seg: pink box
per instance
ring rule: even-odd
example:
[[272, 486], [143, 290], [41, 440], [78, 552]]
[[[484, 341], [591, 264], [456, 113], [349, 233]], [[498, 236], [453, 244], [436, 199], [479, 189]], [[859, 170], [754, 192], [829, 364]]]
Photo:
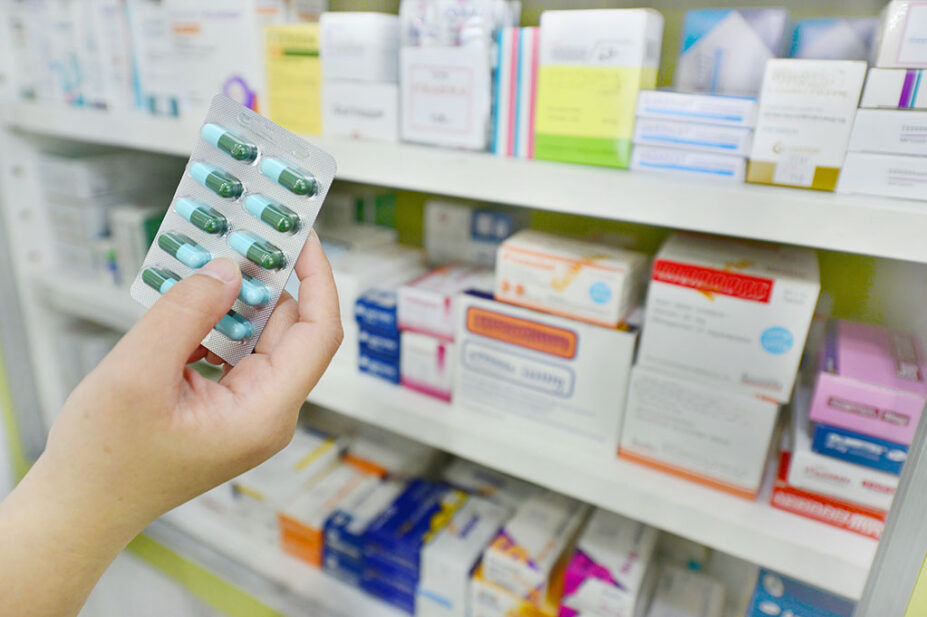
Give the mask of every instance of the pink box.
[[810, 414], [812, 421], [852, 430], [906, 445], [911, 444], [927, 398], [927, 384], [924, 379], [927, 372], [921, 345], [915, 337], [872, 325], [846, 321], [832, 321], [829, 325]]

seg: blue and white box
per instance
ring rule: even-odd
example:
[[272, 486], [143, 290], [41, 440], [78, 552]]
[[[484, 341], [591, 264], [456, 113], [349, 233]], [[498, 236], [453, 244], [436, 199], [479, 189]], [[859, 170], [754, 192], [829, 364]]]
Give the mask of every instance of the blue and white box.
[[752, 130], [748, 128], [698, 123], [687, 121], [666, 120], [646, 117], [636, 120], [633, 142], [635, 146], [640, 145], [681, 148], [686, 150], [744, 157], [749, 154], [752, 143]]
[[375, 288], [367, 291], [358, 299], [355, 305], [355, 318], [360, 328], [364, 329], [389, 332], [398, 331], [397, 316], [397, 292], [393, 289], [381, 289]]
[[752, 601], [744, 617], [763, 617], [793, 615], [797, 617], [852, 617], [855, 606], [852, 601], [786, 577], [766, 569], [760, 570]]
[[726, 96], [668, 90], [642, 90], [638, 96], [636, 114], [638, 118], [654, 118], [668, 120], [684, 121], [727, 126], [752, 128], [756, 125], [758, 109], [757, 99], [752, 97]]
[[789, 56], [793, 58], [843, 60], [869, 60], [873, 54], [873, 47], [879, 28], [879, 18], [809, 18], [795, 21], [791, 49]]
[[746, 168], [746, 159], [742, 156], [704, 152], [677, 148], [636, 144], [632, 153], [631, 170], [637, 170], [676, 174], [742, 183], [744, 179]]
[[895, 443], [867, 435], [828, 425], [818, 424], [814, 430], [812, 448], [815, 452], [852, 463], [897, 475], [900, 475], [908, 453], [908, 446]]
[[379, 355], [366, 352], [362, 350], [359, 355], [358, 366], [359, 370], [363, 373], [380, 378], [393, 383], [399, 384], [401, 380], [400, 369], [400, 362], [398, 358], [383, 357]]
[[681, 90], [740, 95], [757, 95], [761, 89], [766, 61], [781, 56], [790, 33], [788, 12], [784, 7], [748, 9], [713, 9], [693, 10], [686, 13], [680, 51], [676, 66], [674, 85]]
[[400, 354], [400, 335], [398, 330], [392, 331], [383, 331], [361, 328], [359, 331], [359, 341], [361, 354], [378, 356], [383, 359], [390, 358], [395, 360], [398, 365]]

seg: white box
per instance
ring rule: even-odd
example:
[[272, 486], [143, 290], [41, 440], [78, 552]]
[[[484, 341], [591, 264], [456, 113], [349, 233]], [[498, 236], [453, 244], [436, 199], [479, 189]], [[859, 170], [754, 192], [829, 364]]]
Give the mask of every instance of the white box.
[[667, 147], [639, 144], [634, 147], [631, 163], [631, 170], [677, 175], [698, 178], [706, 178], [718, 181], [742, 183], [745, 176], [746, 160], [743, 156], [739, 156], [687, 150], [680, 147]]
[[134, 105], [133, 74], [131, 45], [128, 22], [125, 9], [125, 3], [121, 0], [91, 0], [90, 4], [93, 8], [92, 24], [96, 37], [96, 42], [101, 63], [103, 92], [107, 107], [113, 109], [128, 109]]
[[810, 249], [721, 238], [678, 232], [671, 235], [657, 254], [652, 271], [638, 363], [644, 366], [698, 380], [711, 379], [723, 386], [785, 402], [789, 400], [820, 289], [817, 255]]
[[532, 230], [524, 230], [510, 237], [500, 246], [496, 267], [495, 296], [497, 300], [596, 324], [608, 328], [615, 328], [639, 302], [641, 289], [648, 262], [647, 256], [637, 252]]
[[491, 113], [491, 79], [489, 50], [479, 44], [465, 47], [402, 47], [400, 54], [401, 78], [401, 137], [405, 141], [477, 150], [485, 150], [489, 141]]
[[845, 155], [866, 71], [866, 63], [854, 61], [776, 59], [766, 63], [759, 113], [747, 175], [747, 182], [782, 185], [834, 191]]
[[759, 566], [716, 550], [711, 552], [707, 570], [707, 574], [722, 584], [725, 590], [725, 617], [746, 617], [748, 608], [758, 579]]
[[724, 589], [722, 585], [704, 574], [672, 566], [665, 568], [658, 581], [647, 617], [721, 617], [724, 606]]
[[397, 313], [397, 318], [400, 330], [410, 330], [450, 341], [454, 341], [457, 325], [457, 295], [469, 290], [491, 291], [493, 283], [493, 272], [482, 268], [457, 264], [451, 264], [433, 270], [425, 275], [402, 286], [399, 291]]
[[837, 191], [841, 193], [849, 193], [917, 200], [927, 200], [927, 158], [897, 155], [860, 153], [848, 152]]
[[557, 573], [558, 566], [568, 557], [576, 536], [589, 511], [589, 506], [566, 496], [549, 491], [525, 500], [486, 551], [483, 558], [483, 573], [487, 581], [498, 585], [522, 598], [537, 597], [542, 599], [555, 592], [557, 586], [551, 576]]
[[885, 511], [889, 510], [901, 478], [895, 475], [821, 454], [812, 450], [809, 413], [811, 391], [804, 387], [796, 391], [791, 411], [791, 429], [792, 446], [788, 477], [788, 485], [799, 489], [835, 498], [839, 500]]
[[877, 45], [875, 67], [911, 68], [927, 67], [927, 2], [921, 1], [893, 0], [886, 5], [881, 14], [881, 28]]
[[343, 460], [371, 473], [383, 477], [410, 478], [416, 476], [424, 475], [441, 455], [437, 450], [421, 443], [367, 424], [362, 424], [348, 446]]
[[123, 200], [130, 194], [135, 193], [147, 196], [154, 188], [161, 192], [165, 183], [173, 186], [182, 175], [184, 169], [175, 159], [147, 153], [108, 149], [98, 149], [90, 147], [59, 153], [42, 153], [39, 160], [42, 172], [42, 187], [45, 193], [73, 201], [93, 199], [98, 202], [104, 197], [109, 205], [118, 200]]
[[399, 86], [395, 83], [355, 82], [326, 79], [322, 85], [322, 127], [325, 135], [395, 142], [399, 140]]
[[636, 113], [639, 118], [653, 118], [694, 122], [727, 126], [752, 128], [756, 123], [758, 104], [756, 98], [715, 95], [699, 93], [679, 92], [668, 90], [644, 90], [638, 94]]
[[401, 335], [400, 356], [400, 379], [403, 386], [439, 399], [450, 402], [452, 396], [453, 380], [456, 363], [456, 346], [452, 342], [411, 331], [402, 331]]
[[857, 113], [848, 149], [852, 152], [862, 152], [922, 156], [927, 156], [927, 111], [876, 109], [860, 109]]
[[777, 7], [748, 9], [713, 9], [691, 10], [687, 12], [683, 23], [682, 42], [674, 73], [674, 85], [677, 89], [725, 94], [755, 95], [760, 89], [763, 69], [767, 61], [781, 55], [789, 34], [789, 16], [786, 8]]
[[709, 124], [691, 121], [667, 120], [643, 117], [636, 120], [635, 128], [634, 143], [655, 146], [663, 146], [718, 154], [746, 156], [749, 152], [752, 144], [752, 131], [748, 128]]
[[399, 37], [400, 23], [397, 15], [374, 12], [325, 12], [319, 19], [321, 39], [320, 53], [322, 62], [323, 79], [327, 82], [333, 80], [399, 83]]
[[436, 265], [457, 261], [490, 268], [494, 267], [499, 245], [513, 233], [527, 226], [531, 214], [527, 209], [498, 206], [481, 207], [433, 198], [425, 204], [423, 245], [428, 263]]
[[441, 475], [442, 479], [457, 488], [497, 503], [513, 511], [524, 501], [529, 497], [538, 493], [542, 490], [537, 486], [475, 463], [457, 458], [445, 467]]
[[582, 615], [594, 615], [598, 617], [643, 617], [648, 605], [650, 592], [655, 581], [657, 568], [653, 558], [659, 533], [656, 529], [612, 512], [596, 509], [579, 538], [575, 553], [566, 571], [564, 594], [560, 605]]
[[461, 297], [458, 340], [459, 352], [454, 398], [460, 410], [489, 416], [500, 424], [520, 433], [532, 434], [541, 442], [549, 439], [612, 455], [616, 450], [629, 373], [637, 337], [637, 332], [602, 328], [468, 294]]
[[690, 381], [665, 375], [637, 366], [632, 371], [628, 399], [621, 436], [620, 456], [747, 499], [754, 499], [759, 491], [778, 414], [778, 406], [774, 403], [702, 380]]
[[873, 55], [875, 41], [879, 28], [879, 18], [812, 18], [797, 20], [794, 25], [790, 57], [809, 59], [858, 60], [868, 61]]
[[419, 583], [416, 591], [415, 612], [416, 617], [465, 617], [469, 615], [469, 589], [471, 572], [479, 562], [484, 550], [495, 537], [511, 513], [507, 508], [491, 501], [471, 495], [454, 515], [451, 520], [422, 550]]
[[128, 18], [131, 43], [135, 91], [135, 105], [144, 111], [156, 115], [178, 116], [180, 107], [180, 83], [177, 64], [170, 29], [170, 24], [164, 0], [126, 0], [126, 10]]
[[920, 88], [920, 84], [923, 77], [923, 71], [919, 69], [898, 69], [870, 68], [868, 72], [860, 103], [860, 108], [919, 109], [927, 109], [927, 86]]
[[497, 584], [486, 580], [481, 566], [477, 568], [471, 581], [470, 589], [471, 593], [469, 606], [470, 612], [470, 617], [557, 617], [559, 609], [558, 601], [550, 601], [546, 598], [542, 598], [541, 607], [537, 607], [534, 602], [508, 590]]

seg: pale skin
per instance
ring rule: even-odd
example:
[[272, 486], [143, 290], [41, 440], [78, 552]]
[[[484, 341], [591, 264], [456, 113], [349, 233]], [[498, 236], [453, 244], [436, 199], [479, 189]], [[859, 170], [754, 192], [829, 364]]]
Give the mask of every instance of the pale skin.
[[298, 302], [286, 294], [277, 306], [253, 354], [226, 370], [219, 383], [203, 378], [186, 364], [202, 358], [219, 363], [198, 344], [232, 306], [241, 285], [239, 268], [228, 259], [216, 259], [168, 291], [69, 396], [50, 433], [46, 449], [26, 477], [0, 505], [0, 615], [24, 617], [65, 617], [77, 614], [102, 573], [129, 541], [161, 514], [266, 460], [289, 442], [297, 424], [299, 408], [328, 365], [343, 337], [333, 274], [314, 232], [294, 267], [301, 284]]

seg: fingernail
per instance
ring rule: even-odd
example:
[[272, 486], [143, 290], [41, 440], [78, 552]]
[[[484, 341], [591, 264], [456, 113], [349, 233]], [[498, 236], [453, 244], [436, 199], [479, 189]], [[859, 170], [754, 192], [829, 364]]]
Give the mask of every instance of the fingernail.
[[238, 279], [238, 266], [231, 260], [227, 258], [215, 258], [197, 271], [197, 274], [202, 274], [216, 279], [224, 283], [229, 283]]

